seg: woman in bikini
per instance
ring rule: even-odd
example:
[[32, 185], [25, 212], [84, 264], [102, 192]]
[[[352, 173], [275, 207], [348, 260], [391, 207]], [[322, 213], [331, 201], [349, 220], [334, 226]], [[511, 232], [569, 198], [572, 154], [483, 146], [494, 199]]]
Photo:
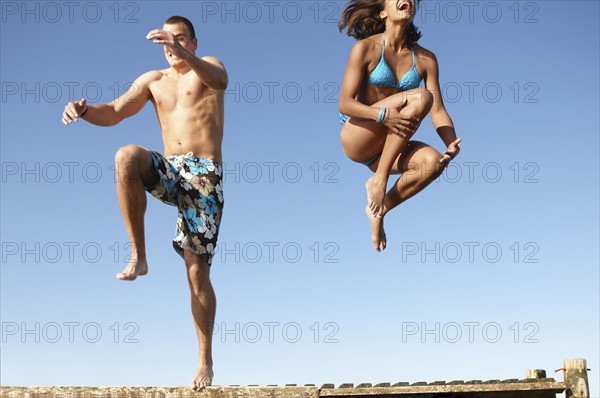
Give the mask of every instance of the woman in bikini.
[[[386, 238], [383, 226], [383, 218], [391, 210], [423, 189], [440, 175], [449, 161], [458, 154], [461, 139], [457, 139], [452, 121], [444, 106], [440, 92], [438, 66], [435, 55], [417, 44], [420, 34], [413, 22], [419, 0], [350, 0], [342, 15], [339, 25], [340, 31], [347, 29], [347, 33], [358, 40], [352, 49], [343, 81], [339, 101], [342, 127], [341, 140], [344, 151], [351, 160], [365, 164], [375, 173], [366, 183], [368, 201], [366, 213], [372, 225], [372, 240], [376, 250], [380, 251], [386, 248]], [[418, 141], [410, 140], [428, 112], [437, 132], [447, 148], [443, 155], [431, 146]], [[403, 174], [390, 190], [386, 193], [387, 184], [390, 174]], [[422, 80], [426, 88], [419, 88]]]

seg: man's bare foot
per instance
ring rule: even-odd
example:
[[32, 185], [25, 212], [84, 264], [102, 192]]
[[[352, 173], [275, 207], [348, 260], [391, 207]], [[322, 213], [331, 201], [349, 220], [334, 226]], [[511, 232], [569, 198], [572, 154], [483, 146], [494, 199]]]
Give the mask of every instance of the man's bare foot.
[[368, 206], [365, 209], [366, 214], [372, 226], [372, 241], [375, 247], [376, 251], [380, 252], [385, 250], [387, 243], [386, 236], [383, 225], [383, 218], [377, 217], [372, 214]]
[[206, 387], [212, 385], [212, 381], [214, 374], [211, 366], [199, 366], [196, 374], [191, 384], [191, 388], [196, 391], [200, 391]]
[[146, 260], [138, 260], [132, 259], [124, 270], [120, 273], [116, 274], [116, 277], [121, 280], [131, 281], [135, 280], [138, 276], [142, 276], [147, 274], [148, 270], [148, 265]]
[[385, 196], [386, 185], [387, 181], [383, 180], [376, 175], [375, 175], [368, 179], [365, 185], [366, 186], [368, 202], [367, 207], [372, 213], [375, 217], [382, 217], [383, 207], [384, 200]]

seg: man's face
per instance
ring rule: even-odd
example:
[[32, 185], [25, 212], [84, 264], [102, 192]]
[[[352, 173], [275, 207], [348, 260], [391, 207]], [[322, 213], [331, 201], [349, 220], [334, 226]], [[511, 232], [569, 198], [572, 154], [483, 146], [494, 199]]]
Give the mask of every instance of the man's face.
[[[175, 36], [175, 40], [178, 40], [179, 44], [189, 52], [194, 53], [197, 48], [197, 42], [196, 38], [192, 39], [189, 31], [185, 24], [179, 22], [174, 24], [165, 24], [162, 29], [165, 31], [171, 32]], [[182, 63], [184, 61], [171, 53], [167, 46], [164, 47], [165, 56], [168, 62], [172, 66], [176, 66]]]

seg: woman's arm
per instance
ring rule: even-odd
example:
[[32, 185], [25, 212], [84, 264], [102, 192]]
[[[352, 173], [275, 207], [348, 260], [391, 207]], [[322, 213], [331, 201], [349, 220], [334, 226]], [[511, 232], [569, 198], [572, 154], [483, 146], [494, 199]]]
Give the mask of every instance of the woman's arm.
[[428, 51], [427, 51], [425, 66], [425, 86], [433, 95], [434, 101], [430, 113], [431, 120], [438, 134], [448, 148], [457, 139], [453, 123], [444, 105], [439, 80], [439, 69], [437, 60], [434, 54]]
[[425, 66], [425, 83], [426, 87], [432, 94], [434, 99], [430, 114], [431, 119], [435, 129], [447, 148], [439, 162], [445, 164], [456, 157], [460, 151], [460, 143], [462, 139], [456, 137], [455, 129], [452, 121], [443, 103], [442, 93], [439, 82], [439, 69], [437, 60], [434, 54], [426, 50], [427, 55], [424, 58], [426, 59]]
[[361, 86], [364, 75], [368, 65], [367, 55], [368, 51], [368, 44], [365, 40], [361, 40], [354, 45], [351, 52], [345, 74], [343, 80], [338, 104], [340, 112], [351, 117], [376, 121], [379, 114], [379, 109], [374, 107], [368, 106], [363, 104], [356, 99]]

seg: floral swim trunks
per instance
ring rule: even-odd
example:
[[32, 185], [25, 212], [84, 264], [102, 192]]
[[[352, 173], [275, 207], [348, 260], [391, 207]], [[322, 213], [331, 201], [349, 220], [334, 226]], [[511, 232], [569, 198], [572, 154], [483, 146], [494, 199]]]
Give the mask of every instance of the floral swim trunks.
[[161, 201], [170, 205], [177, 206], [179, 211], [175, 236], [173, 240], [173, 247], [182, 258], [184, 248], [200, 255], [205, 254], [211, 266], [215, 251], [224, 202], [222, 184], [222, 166], [210, 159], [197, 157], [191, 152], [185, 155], [177, 155], [166, 157], [156, 151], [148, 150], [153, 159], [154, 167], [159, 174], [160, 180], [155, 186], [145, 188], [149, 193]]

